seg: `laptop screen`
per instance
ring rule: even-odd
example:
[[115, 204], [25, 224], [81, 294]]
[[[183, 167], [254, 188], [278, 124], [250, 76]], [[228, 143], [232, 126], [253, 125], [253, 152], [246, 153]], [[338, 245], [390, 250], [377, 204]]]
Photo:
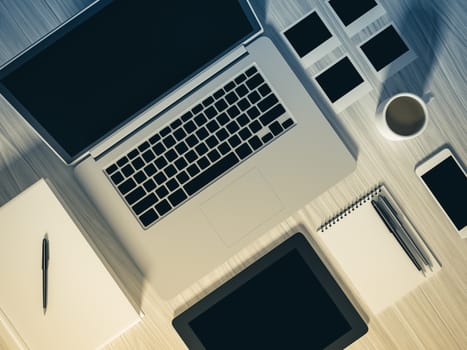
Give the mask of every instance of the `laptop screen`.
[[153, 102], [194, 75], [214, 60], [255, 32], [257, 28], [238, 0], [172, 1], [151, 1], [117, 0], [105, 6], [91, 17], [86, 12], [82, 15], [89, 17], [73, 28], [73, 21], [56, 33], [59, 38], [51, 43], [42, 43], [43, 47], [22, 62], [18, 67], [10, 68], [1, 81], [9, 96], [13, 97], [13, 104], [31, 120], [46, 137], [59, 145], [68, 160], [77, 156]]

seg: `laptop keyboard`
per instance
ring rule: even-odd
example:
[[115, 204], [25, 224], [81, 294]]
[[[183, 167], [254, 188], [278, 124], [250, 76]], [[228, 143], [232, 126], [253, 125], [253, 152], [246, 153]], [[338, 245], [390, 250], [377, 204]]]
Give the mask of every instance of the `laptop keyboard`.
[[214, 93], [147, 139], [107, 168], [105, 172], [117, 190], [144, 228], [148, 227], [168, 214], [199, 191], [271, 142], [296, 123], [285, 114], [286, 111], [254, 65], [240, 74]]

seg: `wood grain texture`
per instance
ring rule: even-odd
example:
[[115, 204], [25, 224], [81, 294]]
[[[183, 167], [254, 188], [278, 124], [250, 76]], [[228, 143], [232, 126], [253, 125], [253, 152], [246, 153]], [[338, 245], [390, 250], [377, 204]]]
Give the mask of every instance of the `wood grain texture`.
[[[443, 268], [437, 275], [377, 317], [369, 316], [369, 333], [349, 347], [355, 349], [467, 349], [467, 241], [459, 238], [415, 174], [414, 169], [417, 163], [442, 145], [451, 145], [465, 165], [467, 158], [467, 3], [463, 0], [378, 0], [387, 10], [387, 16], [354, 37], [349, 39], [331, 12], [324, 12], [334, 32], [344, 43], [337, 55], [348, 51], [373, 87], [372, 92], [338, 115], [334, 114], [316, 92], [314, 83], [296, 61], [290, 60], [291, 64], [311, 94], [326, 113], [329, 120], [345, 138], [357, 156], [357, 170], [346, 178], [203, 278], [190, 288], [171, 300], [163, 301], [148, 286], [140, 283], [140, 276], [129, 260], [121, 254], [122, 248], [113, 238], [110, 229], [77, 184], [70, 169], [59, 161], [4, 99], [0, 96], [0, 204], [5, 203], [41, 177], [50, 178], [84, 228], [86, 237], [101, 251], [106, 261], [120, 277], [131, 295], [141, 295], [140, 305], [146, 315], [142, 322], [109, 345], [107, 349], [185, 349], [184, 345], [170, 324], [174, 315], [197, 301], [264, 253], [265, 249], [284, 240], [298, 228], [307, 231], [312, 242], [316, 236], [316, 228], [345, 205], [378, 183], [385, 182], [410, 219], [442, 263]], [[9, 60], [71, 16], [90, 4], [91, 0], [0, 0], [0, 66]], [[426, 131], [416, 139], [400, 142], [387, 141], [376, 130], [374, 116], [378, 102], [394, 93], [408, 91], [420, 94], [431, 92], [434, 96], [428, 106], [430, 118]], [[417, 60], [383, 83], [376, 79], [369, 66], [352, 43], [358, 43], [392, 20], [418, 56]], [[285, 51], [278, 32], [312, 9], [326, 5], [322, 0], [267, 1], [253, 0], [253, 4], [266, 30], [288, 59], [292, 56]], [[4, 330], [0, 330], [0, 349], [15, 348]], [[356, 298], [357, 305], [365, 312], [364, 303]]]

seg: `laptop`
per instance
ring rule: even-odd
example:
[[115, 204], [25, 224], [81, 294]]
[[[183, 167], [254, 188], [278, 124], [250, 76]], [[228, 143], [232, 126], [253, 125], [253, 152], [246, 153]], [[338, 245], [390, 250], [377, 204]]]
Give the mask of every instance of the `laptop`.
[[173, 298], [262, 234], [351, 172], [355, 166], [355, 161], [272, 42], [267, 38], [249, 2], [234, 0], [193, 2], [184, 3], [122, 0], [95, 2], [46, 37], [2, 67], [0, 77], [2, 94], [61, 159], [74, 168], [76, 177], [130, 254], [146, 279], [162, 298]]

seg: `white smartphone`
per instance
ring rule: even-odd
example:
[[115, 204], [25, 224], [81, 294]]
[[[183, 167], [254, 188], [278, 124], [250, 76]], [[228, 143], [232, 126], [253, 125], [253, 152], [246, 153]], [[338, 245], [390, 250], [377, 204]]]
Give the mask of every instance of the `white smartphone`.
[[467, 182], [466, 173], [461, 164], [454, 156], [449, 149], [445, 148], [435, 154], [427, 160], [416, 167], [416, 173], [436, 200], [439, 205], [449, 218], [454, 227], [462, 238], [467, 238]]

